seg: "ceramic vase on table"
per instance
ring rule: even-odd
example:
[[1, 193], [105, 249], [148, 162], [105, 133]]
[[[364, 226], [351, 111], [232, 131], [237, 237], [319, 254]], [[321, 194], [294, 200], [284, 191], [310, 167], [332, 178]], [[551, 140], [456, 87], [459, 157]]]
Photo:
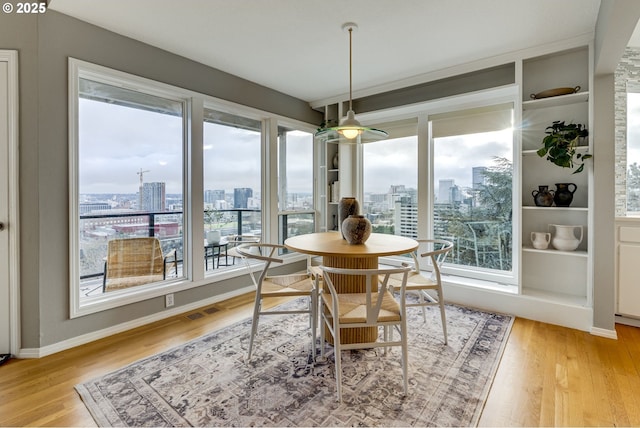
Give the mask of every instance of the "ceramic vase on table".
[[206, 239], [208, 243], [209, 244], [214, 245], [219, 243], [221, 239], [221, 234], [220, 230], [211, 230], [206, 232]]
[[[351, 215], [359, 215], [359, 203], [355, 197], [344, 197], [340, 199], [338, 206], [338, 224], [342, 232], [342, 224], [347, 217]], [[344, 232], [342, 234], [344, 240], [345, 238]]]
[[362, 215], [350, 215], [342, 222], [342, 232], [344, 237], [348, 243], [353, 245], [364, 244], [371, 234], [372, 226], [369, 220]]
[[547, 207], [553, 206], [555, 190], [549, 190], [547, 185], [539, 185], [537, 190], [532, 190], [532, 195], [534, 198], [534, 202], [536, 206]]
[[549, 244], [551, 240], [551, 234], [547, 232], [531, 232], [531, 238], [532, 244], [534, 248], [542, 250], [547, 249]]
[[569, 207], [573, 199], [573, 195], [577, 188], [576, 184], [572, 183], [556, 183], [556, 188], [553, 200], [558, 207]]
[[[583, 237], [583, 225], [567, 225], [549, 224], [548, 228], [552, 235], [551, 243], [556, 250], [567, 251], [575, 251], [582, 241]], [[576, 238], [576, 229], [580, 233]]]

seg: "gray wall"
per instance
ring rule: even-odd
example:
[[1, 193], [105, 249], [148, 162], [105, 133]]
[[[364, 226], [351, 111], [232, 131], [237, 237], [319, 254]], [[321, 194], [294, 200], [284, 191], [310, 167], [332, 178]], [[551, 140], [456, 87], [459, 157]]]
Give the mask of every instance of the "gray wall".
[[593, 94], [594, 112], [593, 137], [594, 185], [594, 201], [593, 205], [594, 225], [593, 237], [594, 293], [594, 327], [606, 330], [615, 330], [615, 231], [614, 227], [615, 211], [615, 185], [614, 168], [615, 164], [614, 125], [614, 74], [595, 76]]
[[[0, 14], [0, 48], [19, 50], [20, 108], [20, 167], [21, 323], [23, 348], [38, 348], [165, 310], [162, 297], [70, 320], [69, 315], [69, 231], [68, 188], [67, 61], [69, 56], [130, 73], [314, 124], [319, 123], [323, 117], [305, 102], [197, 63], [49, 10], [44, 16]], [[175, 295], [176, 305], [184, 305], [247, 285], [247, 278], [240, 278], [191, 289]]]

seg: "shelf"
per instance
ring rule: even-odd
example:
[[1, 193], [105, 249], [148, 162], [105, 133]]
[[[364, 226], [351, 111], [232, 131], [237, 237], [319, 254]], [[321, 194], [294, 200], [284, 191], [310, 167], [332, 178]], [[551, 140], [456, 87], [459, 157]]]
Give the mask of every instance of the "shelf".
[[[542, 160], [547, 160], [543, 157], [539, 157], [537, 154], [537, 150], [539, 149], [525, 149], [527, 150], [522, 150], [521, 152], [523, 156], [531, 156], [533, 155], [537, 156]], [[578, 146], [576, 147], [576, 151], [581, 152], [586, 152], [589, 150], [589, 146], [585, 145], [583, 146]]]
[[577, 211], [588, 212], [588, 208], [586, 207], [558, 207], [554, 206], [550, 207], [528, 206], [522, 206], [523, 211], [524, 210], [541, 211]]
[[562, 251], [550, 248], [545, 250], [536, 249], [532, 247], [528, 246], [523, 246], [522, 248], [523, 252], [527, 252], [543, 254], [548, 254], [556, 256], [561, 256], [580, 257], [584, 258], [588, 257], [588, 252], [583, 250], [569, 251]]
[[540, 290], [532, 288], [524, 287], [523, 286], [522, 295], [525, 296], [536, 299], [551, 301], [571, 306], [584, 307], [588, 307], [587, 301], [586, 297], [544, 290]]
[[523, 101], [522, 106], [523, 110], [528, 110], [575, 104], [583, 102], [588, 102], [589, 98], [589, 92], [579, 92], [573, 94], [563, 95], [559, 96], [533, 100]]

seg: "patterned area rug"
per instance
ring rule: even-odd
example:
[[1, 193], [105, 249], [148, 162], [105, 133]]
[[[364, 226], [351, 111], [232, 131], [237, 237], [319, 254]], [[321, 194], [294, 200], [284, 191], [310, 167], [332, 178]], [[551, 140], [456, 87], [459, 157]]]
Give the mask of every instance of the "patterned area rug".
[[427, 308], [428, 320], [424, 325], [420, 308], [408, 308], [409, 332], [409, 393], [403, 398], [400, 348], [391, 348], [384, 356], [381, 350], [343, 351], [343, 404], [337, 402], [332, 346], [326, 345], [325, 360], [313, 363], [309, 353], [310, 343], [308, 320], [305, 315], [270, 316], [261, 318], [252, 361], [245, 363], [250, 325], [248, 320], [215, 332], [158, 355], [140, 361], [76, 387], [99, 426], [473, 426], [477, 423], [513, 322], [513, 317], [450, 305], [446, 309], [450, 344], [444, 345], [438, 309]]

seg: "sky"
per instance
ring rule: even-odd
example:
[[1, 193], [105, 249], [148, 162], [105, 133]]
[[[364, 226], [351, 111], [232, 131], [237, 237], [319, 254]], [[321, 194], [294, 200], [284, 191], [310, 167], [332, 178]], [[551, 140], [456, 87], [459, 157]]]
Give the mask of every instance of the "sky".
[[[139, 171], [144, 171], [144, 182], [166, 182], [166, 193], [182, 193], [182, 120], [178, 117], [80, 98], [80, 142], [79, 159], [80, 193], [137, 193], [139, 185]], [[256, 132], [207, 123], [204, 132], [204, 190], [224, 189], [228, 193], [239, 187], [248, 187], [260, 192], [260, 134]], [[472, 166], [491, 166], [493, 156], [504, 156], [511, 159], [511, 144], [499, 143], [505, 137], [494, 132], [480, 136], [449, 137], [436, 140], [435, 185], [440, 178], [454, 179], [456, 184], [463, 187], [471, 187]], [[390, 185], [404, 185], [408, 188], [417, 188], [417, 148], [416, 137], [407, 137], [366, 144], [364, 148], [365, 158], [364, 170], [365, 192], [386, 193]], [[288, 132], [287, 172], [289, 193], [310, 193], [312, 189], [312, 135], [298, 131]]]
[[[472, 168], [478, 166], [492, 166], [494, 156], [512, 159], [512, 143], [510, 137], [510, 131], [502, 131], [480, 134], [474, 134], [436, 139], [434, 146], [434, 181], [436, 195], [438, 190], [438, 183], [440, 179], [453, 179], [456, 185], [463, 187], [472, 187]], [[364, 144], [364, 186], [365, 192], [384, 193], [388, 190], [390, 185], [404, 184], [407, 188], [417, 188], [418, 157], [417, 152], [417, 137], [406, 137]]]

